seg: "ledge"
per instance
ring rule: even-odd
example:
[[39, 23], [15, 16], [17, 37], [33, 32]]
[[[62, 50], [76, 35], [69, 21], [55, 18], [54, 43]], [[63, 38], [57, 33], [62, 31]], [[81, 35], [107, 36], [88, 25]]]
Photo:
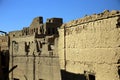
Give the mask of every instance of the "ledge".
[[67, 28], [72, 27], [83, 24], [96, 21], [104, 19], [112, 18], [113, 17], [120, 16], [120, 11], [118, 11], [114, 10], [110, 12], [107, 10], [106, 10], [103, 12], [98, 14], [94, 14], [89, 16], [85, 16], [84, 18], [79, 18], [81, 19], [71, 21], [67, 23], [65, 23], [59, 28], [65, 28], [63, 27]]

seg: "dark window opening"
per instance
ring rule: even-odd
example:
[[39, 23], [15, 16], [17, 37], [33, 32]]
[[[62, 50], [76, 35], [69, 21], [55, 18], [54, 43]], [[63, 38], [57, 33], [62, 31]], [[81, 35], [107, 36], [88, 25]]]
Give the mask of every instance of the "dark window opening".
[[42, 35], [42, 29], [40, 27], [40, 32]]
[[25, 43], [25, 52], [27, 52], [28, 54], [30, 47], [27, 43], [26, 41]]
[[36, 45], [36, 49], [38, 53], [40, 50], [39, 46], [39, 42], [37, 41], [35, 41]]
[[61, 70], [61, 80], [86, 80], [86, 78], [84, 74], [79, 74], [68, 72], [64, 70]]
[[53, 50], [51, 49], [51, 45], [49, 43], [48, 47], [48, 51], [49, 51]]
[[40, 48], [42, 48], [42, 43], [39, 41]]
[[51, 34], [50, 28], [48, 28], [48, 34]]
[[43, 34], [44, 34], [44, 29], [42, 25], [40, 28], [40, 33]]
[[1, 64], [2, 66], [6, 66], [6, 57], [5, 53], [2, 53], [1, 56]]
[[95, 80], [95, 76], [90, 74], [89, 75], [89, 80]]
[[118, 64], [120, 64], [120, 58], [117, 63]]
[[52, 34], [55, 34], [55, 29], [53, 27], [52, 32]]
[[13, 37], [15, 37], [15, 34], [13, 34]]
[[118, 73], [120, 79], [120, 66], [118, 66]]
[[118, 22], [116, 26], [118, 28], [120, 28], [120, 22]]
[[30, 41], [29, 44], [30, 46]]

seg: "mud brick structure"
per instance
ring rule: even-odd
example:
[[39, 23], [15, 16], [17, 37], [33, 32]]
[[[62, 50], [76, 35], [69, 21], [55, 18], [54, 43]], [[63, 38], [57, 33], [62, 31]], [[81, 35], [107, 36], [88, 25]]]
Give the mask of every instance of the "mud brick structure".
[[9, 66], [9, 50], [8, 52], [9, 48], [8, 50], [9, 42], [9, 38], [7, 34], [5, 33], [7, 32], [1, 31], [0, 32], [0, 80], [8, 80]]
[[7, 50], [8, 50], [9, 39], [7, 33], [3, 31], [0, 31], [0, 51]]
[[[62, 69], [66, 71], [71, 72], [77, 74], [83, 74], [85, 75], [87, 80], [120, 80], [120, 12], [116, 11], [112, 11], [110, 12], [107, 10], [103, 12], [103, 13], [91, 15], [92, 16], [87, 16], [83, 18], [76, 20], [71, 21], [62, 25], [59, 30], [59, 31], [58, 48], [59, 60], [61, 68]], [[70, 79], [73, 80], [75, 79]]]
[[[25, 27], [21, 30], [9, 32], [9, 34], [5, 36], [0, 36], [1, 40], [2, 39], [6, 38], [8, 47], [2, 42], [0, 42], [0, 50], [7, 49], [9, 50], [10, 59], [8, 67], [9, 69], [9, 80], [120, 80], [120, 11], [114, 11], [116, 10], [110, 11], [106, 10], [103, 12], [98, 14], [94, 14], [89, 16], [86, 16], [82, 18], [65, 23], [64, 24], [62, 18], [53, 18], [47, 19], [45, 23], [43, 23], [43, 18], [41, 17], [35, 17], [30, 25], [31, 26]], [[2, 71], [2, 70], [1, 65], [0, 67], [0, 71]]]
[[30, 80], [58, 80], [61, 78], [60, 73], [59, 59], [57, 53], [57, 46], [58, 32], [57, 28], [59, 28], [63, 23], [62, 19], [60, 18], [53, 18], [47, 19], [46, 23], [43, 23], [43, 19], [42, 17], [39, 17], [35, 18], [29, 27], [23, 28], [23, 30], [10, 32], [9, 34], [10, 38], [10, 68], [17, 66], [15, 70], [10, 74], [10, 79]]

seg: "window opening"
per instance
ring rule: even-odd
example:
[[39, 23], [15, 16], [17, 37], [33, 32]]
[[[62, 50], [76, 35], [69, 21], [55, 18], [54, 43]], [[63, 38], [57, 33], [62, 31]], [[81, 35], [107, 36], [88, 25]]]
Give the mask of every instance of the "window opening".
[[120, 66], [118, 66], [118, 73], [120, 79]]

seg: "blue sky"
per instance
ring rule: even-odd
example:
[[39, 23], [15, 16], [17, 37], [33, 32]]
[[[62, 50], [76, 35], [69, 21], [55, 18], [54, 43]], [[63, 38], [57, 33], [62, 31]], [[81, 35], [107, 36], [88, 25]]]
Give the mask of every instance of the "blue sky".
[[39, 16], [43, 16], [44, 20], [45, 23], [46, 19], [47, 18], [58, 17], [63, 18], [64, 23], [65, 22], [69, 22], [69, 21], [83, 17], [86, 15], [90, 15], [95, 13], [99, 13], [105, 10], [120, 10], [120, 0], [0, 0], [0, 30], [7, 31], [7, 32], [15, 30], [20, 30], [24, 27], [28, 27], [31, 23], [33, 19], [34, 18]]

